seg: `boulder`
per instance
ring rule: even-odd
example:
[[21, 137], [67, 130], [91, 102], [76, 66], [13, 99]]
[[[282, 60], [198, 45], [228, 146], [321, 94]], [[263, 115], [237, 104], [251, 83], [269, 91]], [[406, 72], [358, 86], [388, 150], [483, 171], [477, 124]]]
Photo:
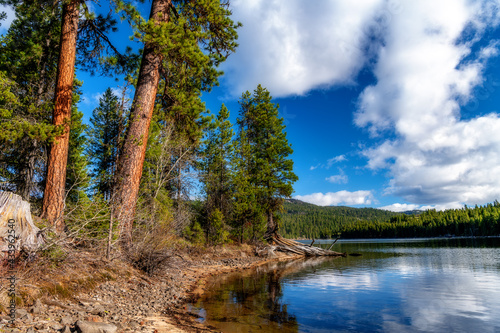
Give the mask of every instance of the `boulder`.
[[117, 330], [117, 326], [111, 324], [99, 322], [80, 321], [80, 320], [76, 322], [76, 331], [80, 333], [115, 333]]

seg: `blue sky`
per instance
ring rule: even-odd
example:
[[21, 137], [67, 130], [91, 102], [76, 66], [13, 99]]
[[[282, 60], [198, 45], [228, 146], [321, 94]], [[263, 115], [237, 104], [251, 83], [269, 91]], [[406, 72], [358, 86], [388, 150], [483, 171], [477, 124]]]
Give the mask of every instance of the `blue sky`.
[[[328, 0], [316, 1], [294, 0], [232, 0], [233, 18], [244, 24], [239, 31], [239, 48], [222, 67], [225, 72], [218, 87], [203, 97], [208, 109], [216, 113], [223, 102], [228, 107], [234, 121], [239, 111], [238, 99], [245, 90], [253, 91], [260, 82], [275, 98], [287, 126], [288, 139], [293, 148], [294, 169], [299, 178], [295, 185], [294, 198], [321, 205], [345, 205], [359, 207], [374, 207], [396, 210], [435, 208], [440, 209], [487, 203], [500, 198], [500, 182], [499, 51], [500, 1], [433, 0], [406, 1], [400, 0]], [[109, 86], [117, 89], [123, 83], [78, 72], [79, 79], [83, 80], [84, 101], [79, 105], [88, 117], [97, 105], [99, 96]], [[124, 22], [113, 40], [125, 46], [131, 33]], [[102, 7], [92, 6], [97, 10], [106, 10]], [[146, 13], [149, 2], [143, 5]]]

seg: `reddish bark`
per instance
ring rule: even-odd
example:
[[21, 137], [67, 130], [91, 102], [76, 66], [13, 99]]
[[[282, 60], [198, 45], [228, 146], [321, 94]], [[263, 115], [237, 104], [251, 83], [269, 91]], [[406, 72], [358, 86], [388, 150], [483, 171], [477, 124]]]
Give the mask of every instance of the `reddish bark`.
[[46, 186], [45, 187], [41, 217], [47, 220], [51, 225], [55, 226], [57, 231], [62, 231], [64, 227], [63, 214], [65, 203], [65, 192], [66, 172], [69, 143], [69, 129], [71, 118], [71, 110], [77, 38], [80, 0], [74, 0], [63, 4], [61, 37], [60, 42], [60, 50], [57, 73], [55, 95], [55, 102], [53, 116], [53, 124], [57, 126], [63, 126], [64, 132], [55, 139], [50, 148], [47, 170]]
[[[135, 94], [130, 114], [130, 120], [122, 151], [119, 158], [118, 162], [114, 195], [113, 219], [119, 222], [121, 248], [125, 250], [130, 246], [132, 238], [132, 228], [145, 156], [150, 124], [152, 118], [158, 86], [160, 75], [160, 66], [163, 58], [153, 44], [145, 43]], [[171, 5], [171, 0], [153, 0], [150, 18], [159, 23], [168, 21], [168, 9]]]

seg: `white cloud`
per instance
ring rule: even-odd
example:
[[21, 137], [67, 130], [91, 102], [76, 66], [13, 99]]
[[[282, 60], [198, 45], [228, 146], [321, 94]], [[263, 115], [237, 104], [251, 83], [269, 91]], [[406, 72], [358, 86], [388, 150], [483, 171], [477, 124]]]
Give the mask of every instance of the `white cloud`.
[[348, 159], [344, 156], [346, 155], [340, 155], [332, 158], [327, 161], [327, 168], [330, 168], [333, 164], [338, 163], [344, 161], [345, 161]]
[[463, 208], [463, 204], [456, 202], [447, 202], [446, 204], [436, 205], [423, 205], [400, 203], [396, 203], [389, 205], [381, 207], [376, 207], [379, 209], [391, 211], [396, 212], [402, 212], [414, 210], [420, 210], [422, 211], [434, 209], [434, 210], [441, 211], [448, 209], [458, 209]]
[[[417, 205], [436, 204], [438, 208], [460, 206], [464, 203], [471, 204], [488, 202], [500, 197], [500, 116], [494, 113], [466, 120], [461, 117], [461, 107], [474, 97], [474, 88], [483, 85], [488, 58], [498, 55], [498, 42], [493, 41], [476, 50], [481, 44], [477, 44], [488, 24], [498, 24], [498, 5], [493, 8], [485, 6], [485, 2], [460, 0], [404, 2], [402, 15], [394, 15], [385, 32], [374, 70], [377, 83], [365, 88], [359, 98], [359, 107], [354, 119], [357, 126], [368, 128], [373, 137], [392, 132], [394, 138], [380, 143], [362, 152], [368, 159], [368, 167], [372, 169], [389, 169], [391, 178], [386, 192], [401, 197], [407, 201]], [[463, 38], [466, 28], [469, 38]]]
[[347, 205], [370, 205], [373, 200], [373, 195], [371, 191], [360, 190], [360, 191], [351, 192], [343, 190], [343, 191], [323, 193], [315, 193], [307, 195], [298, 195], [293, 198], [295, 199], [314, 204], [321, 206], [340, 205], [340, 204]]
[[238, 32], [240, 45], [237, 52], [229, 57], [223, 68], [226, 74], [223, 79], [233, 97], [238, 96], [245, 90], [253, 91], [259, 83], [266, 87], [275, 98], [291, 95], [302, 95], [314, 88], [323, 87], [339, 84], [352, 84], [359, 70], [364, 66], [367, 55], [361, 51], [368, 37], [364, 32], [367, 26], [373, 19], [384, 0], [353, 1], [349, 0], [326, 1], [278, 0], [233, 0], [231, 4], [234, 19], [243, 23], [243, 27]]
[[311, 166], [310, 169], [311, 171], [316, 169], [319, 168], [323, 168], [327, 169], [331, 168], [334, 164], [339, 163], [345, 161], [347, 161], [347, 158], [344, 156], [346, 155], [340, 155], [336, 156], [327, 160], [326, 164], [322, 163], [320, 163], [314, 166]]
[[420, 210], [421, 208], [420, 209], [421, 206], [414, 204], [407, 204], [395, 203], [387, 206], [379, 207], [377, 208], [379, 209], [386, 210], [396, 212], [402, 212], [414, 210]]
[[344, 174], [346, 173], [340, 168], [339, 169], [339, 174], [337, 175], [333, 175], [329, 177], [328, 176], [325, 180], [331, 183], [343, 184], [347, 184], [348, 182], [348, 176]]
[[[246, 90], [252, 91], [260, 82], [276, 97], [308, 94], [309, 90], [338, 85], [354, 85], [361, 69], [373, 70], [376, 83], [365, 88], [359, 97], [355, 120], [356, 125], [367, 129], [376, 140], [361, 151], [368, 159], [368, 167], [374, 170], [388, 169], [390, 180], [385, 191], [421, 207], [456, 207], [465, 204], [485, 203], [500, 197], [500, 116], [492, 110], [481, 110], [482, 117], [461, 116], [464, 105], [481, 97], [474, 96], [480, 87], [487, 96], [498, 92], [498, 86], [486, 81], [488, 60], [499, 55], [499, 40], [484, 41], [484, 35], [500, 24], [499, 1], [475, 0], [425, 0], [415, 1], [381, 0], [351, 1], [347, 0], [306, 2], [298, 0], [283, 1], [277, 0], [234, 0], [231, 4], [235, 19], [243, 23], [244, 27], [239, 30], [239, 49], [224, 65], [225, 75], [222, 82], [234, 98]], [[328, 168], [341, 161], [334, 158], [309, 169]], [[323, 194], [315, 199], [328, 201]]]
[[15, 17], [15, 12], [11, 6], [5, 5], [0, 5], [0, 12], [4, 12], [8, 15], [7, 16], [5, 20], [0, 21], [1, 26], [0, 27], [0, 34], [2, 34], [6, 33]]

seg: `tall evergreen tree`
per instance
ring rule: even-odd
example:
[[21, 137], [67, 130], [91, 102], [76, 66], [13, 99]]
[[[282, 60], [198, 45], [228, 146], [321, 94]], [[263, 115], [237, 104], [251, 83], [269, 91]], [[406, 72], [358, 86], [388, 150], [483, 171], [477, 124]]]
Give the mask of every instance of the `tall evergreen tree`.
[[[169, 107], [178, 100], [187, 101], [194, 96], [199, 97], [200, 92], [208, 90], [217, 82], [217, 78], [221, 73], [216, 68], [236, 47], [236, 24], [229, 18], [230, 14], [227, 5], [217, 0], [187, 1], [153, 0], [151, 9], [150, 20], [146, 22], [139, 17], [136, 21], [139, 35], [145, 44], [130, 116], [130, 120], [122, 153], [118, 164], [116, 200], [112, 215], [122, 224], [120, 228], [122, 245], [125, 250], [131, 244], [132, 227], [145, 156], [146, 146], [160, 80], [160, 72], [168, 73], [173, 71], [180, 82], [190, 82], [190, 85], [183, 85], [181, 90], [172, 90], [162, 93]], [[199, 119], [195, 114], [184, 119], [195, 122]], [[189, 110], [188, 104], [184, 104], [183, 111]], [[166, 117], [165, 121], [170, 122], [173, 117]], [[170, 87], [168, 79], [164, 85]], [[174, 117], [183, 114], [176, 112]]]
[[255, 189], [257, 199], [262, 211], [267, 216], [267, 229], [265, 237], [269, 239], [277, 232], [278, 226], [273, 215], [282, 208], [284, 199], [290, 196], [293, 192], [292, 184], [299, 178], [293, 172], [293, 161], [288, 157], [293, 151], [287, 139], [283, 119], [278, 117], [278, 105], [272, 102], [272, 98], [269, 92], [259, 84], [251, 97], [248, 91], [242, 95], [240, 102], [241, 107], [239, 120], [240, 130], [246, 135], [239, 140], [248, 140], [252, 157], [249, 162], [250, 177], [249, 181]]
[[[88, 159], [85, 153], [85, 151], [87, 144], [87, 140], [85, 133], [87, 126], [82, 121], [83, 113], [77, 109], [77, 103], [79, 102], [81, 93], [78, 88], [73, 94], [73, 95], [70, 130], [69, 145], [66, 182], [66, 195], [69, 201], [73, 203], [78, 203], [83, 199], [87, 198], [86, 192], [88, 189], [90, 180], [87, 169], [88, 169]], [[82, 83], [78, 79], [75, 83], [75, 87], [79, 88]]]
[[207, 210], [210, 211], [217, 209], [226, 217], [230, 215], [232, 178], [230, 166], [234, 150], [232, 142], [234, 133], [231, 122], [229, 120], [229, 112], [225, 105], [222, 105], [220, 110], [217, 116], [209, 126], [207, 133], [207, 137], [204, 143], [204, 147], [201, 153], [202, 159], [201, 167], [202, 175], [201, 175], [207, 200]]
[[[229, 220], [232, 208], [232, 172], [230, 166], [231, 161], [233, 158], [233, 146], [232, 141], [234, 133], [232, 129], [232, 125], [229, 119], [229, 112], [225, 105], [222, 105], [220, 110], [213, 122], [209, 125], [201, 154], [202, 158], [201, 163], [201, 179], [203, 183], [207, 216], [220, 216], [220, 219], [208, 219], [208, 221], [222, 220]], [[214, 226], [209, 224], [208, 226], [209, 234], [220, 233]], [[216, 209], [218, 213], [214, 213]], [[223, 224], [219, 227], [223, 228]]]
[[238, 136], [234, 143], [235, 147], [235, 156], [232, 162], [232, 167], [234, 171], [233, 180], [233, 207], [232, 224], [233, 230], [241, 242], [249, 236], [253, 241], [257, 240], [265, 226], [262, 213], [261, 208], [257, 200], [257, 190], [251, 180], [253, 171], [252, 166], [252, 148], [246, 130], [241, 127], [242, 118], [237, 121], [240, 125]]
[[54, 126], [62, 127], [62, 133], [52, 141], [48, 157], [47, 174], [42, 209], [42, 216], [59, 231], [63, 229], [64, 223], [62, 216], [65, 204], [65, 189], [69, 143], [71, 116], [71, 109], [76, 56], [76, 47], [78, 31], [79, 11], [81, 0], [71, 0], [62, 4], [62, 16], [59, 54], [54, 101], [54, 108], [52, 120]]
[[116, 169], [116, 163], [124, 127], [123, 124], [125, 117], [117, 95], [116, 96], [109, 87], [99, 100], [99, 106], [93, 112], [90, 122], [92, 126], [87, 130], [88, 142], [86, 150], [91, 162], [92, 170], [92, 175], [96, 181], [95, 190], [102, 195], [105, 200], [111, 199], [113, 186], [114, 177]]

